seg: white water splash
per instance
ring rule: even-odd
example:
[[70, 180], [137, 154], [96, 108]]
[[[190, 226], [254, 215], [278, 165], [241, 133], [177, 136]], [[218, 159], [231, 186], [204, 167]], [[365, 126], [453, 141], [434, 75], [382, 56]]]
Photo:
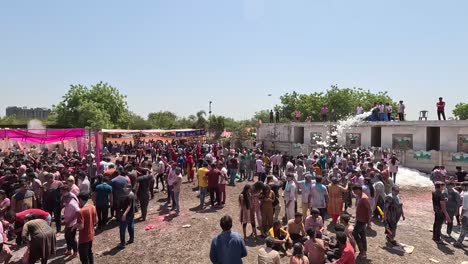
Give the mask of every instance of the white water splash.
[[29, 121], [27, 126], [28, 130], [34, 130], [34, 132], [39, 133], [45, 132], [46, 128], [41, 121], [36, 119], [33, 119]]
[[363, 122], [368, 117], [373, 113], [369, 111], [362, 114], [357, 115], [347, 118], [348, 119], [338, 121], [338, 123], [336, 127], [336, 131], [332, 132], [331, 136], [337, 136], [342, 137], [344, 134], [344, 132], [353, 126], [355, 126]]
[[415, 187], [418, 188], [431, 188], [433, 185], [432, 181], [430, 180], [429, 175], [416, 170], [403, 167], [399, 167], [398, 174], [397, 172], [396, 180], [397, 184], [403, 188]]

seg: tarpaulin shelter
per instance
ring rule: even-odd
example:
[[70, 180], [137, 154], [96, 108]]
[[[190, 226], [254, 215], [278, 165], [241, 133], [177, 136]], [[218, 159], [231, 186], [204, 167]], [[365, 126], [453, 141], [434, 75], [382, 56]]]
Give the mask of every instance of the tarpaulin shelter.
[[4, 129], [0, 129], [0, 148], [4, 149], [9, 148], [13, 145], [16, 145], [22, 149], [34, 145], [40, 145], [49, 148], [59, 143], [66, 149], [71, 149], [78, 152], [82, 157], [88, 147], [96, 144], [96, 137], [91, 133], [92, 131], [83, 128], [61, 129], [12, 129], [6, 128]]

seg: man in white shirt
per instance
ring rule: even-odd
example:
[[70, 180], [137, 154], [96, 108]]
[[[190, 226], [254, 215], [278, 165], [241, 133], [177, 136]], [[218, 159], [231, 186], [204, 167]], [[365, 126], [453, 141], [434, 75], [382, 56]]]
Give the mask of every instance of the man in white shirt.
[[392, 113], [393, 109], [391, 105], [389, 104], [391, 103], [387, 103], [386, 106], [387, 116], [388, 120], [386, 121], [391, 121], [392, 119]]
[[159, 181], [161, 181], [163, 188], [162, 190], [164, 191], [165, 190], [164, 179], [164, 173], [166, 168], [161, 156], [159, 156], [158, 155], [157, 160], [153, 165], [152, 170], [153, 168], [153, 175], [155, 179], [156, 184], [156, 188], [158, 191], [159, 187]]
[[264, 164], [261, 158], [261, 156], [258, 156], [256, 160], [256, 172], [258, 176], [258, 180], [261, 180], [266, 178], [266, 174]]
[[456, 247], [463, 248], [463, 244], [462, 244], [465, 238], [465, 237], [468, 233], [468, 182], [463, 182], [462, 184], [463, 188], [463, 192], [461, 193], [462, 201], [462, 223], [461, 232], [459, 237], [457, 241], [454, 245]]
[[271, 237], [267, 237], [265, 240], [266, 246], [265, 248], [260, 248], [258, 251], [258, 264], [280, 264], [281, 262], [280, 256], [278, 252], [275, 250], [271, 248], [273, 248], [275, 244], [275, 240]]
[[287, 181], [284, 193], [285, 208], [287, 220], [289, 220], [294, 219], [295, 211], [296, 191], [296, 185], [294, 181], [294, 174], [292, 173], [288, 173], [287, 176]]

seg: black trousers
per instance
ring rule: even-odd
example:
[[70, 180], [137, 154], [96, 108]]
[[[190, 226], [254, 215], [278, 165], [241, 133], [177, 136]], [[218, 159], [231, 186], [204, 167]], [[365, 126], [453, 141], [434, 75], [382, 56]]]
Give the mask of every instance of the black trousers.
[[299, 234], [290, 234], [290, 237], [292, 241], [293, 245], [297, 243], [299, 243], [304, 244], [307, 239], [307, 238], [302, 236]]
[[146, 219], [147, 214], [147, 210], [149, 202], [149, 196], [147, 195], [143, 195], [139, 197], [138, 198], [140, 202], [141, 214], [141, 215], [143, 219]]
[[433, 240], [438, 241], [441, 239], [441, 231], [444, 221], [444, 214], [440, 212], [436, 213], [435, 214], [435, 218], [433, 226]]
[[78, 248], [77, 244], [76, 235], [76, 229], [71, 230], [73, 229], [70, 227], [66, 227], [65, 232], [65, 241], [66, 239], [67, 249], [68, 251], [73, 250], [74, 253], [76, 253]]
[[58, 234], [61, 230], [61, 209], [60, 205], [54, 205], [56, 204], [48, 205], [44, 204], [44, 210], [48, 212], [51, 216], [51, 217], [53, 216], [56, 227], [57, 232]]
[[391, 121], [392, 113], [387, 113], [388, 121]]
[[441, 115], [443, 118], [443, 120], [446, 120], [445, 113], [444, 111], [437, 111], [438, 116], [438, 120], [441, 120]]
[[164, 191], [165, 189], [165, 185], [164, 174], [160, 173], [162, 174], [158, 174], [156, 178], [156, 189], [159, 189], [159, 182], [160, 180], [163, 188], [162, 190]]
[[401, 121], [405, 121], [404, 118], [404, 113], [398, 113], [399, 119]]
[[354, 228], [353, 235], [353, 236], [359, 249], [359, 252], [362, 253], [367, 251], [367, 241], [365, 229], [366, 227], [366, 223], [358, 221], [357, 220]]
[[173, 207], [176, 203], [174, 195], [173, 186], [169, 186], [169, 185], [167, 186], [168, 192], [168, 198], [166, 203], [168, 204], [171, 203]]
[[[208, 188], [209, 193], [210, 197], [210, 202], [211, 206], [215, 206], [215, 200], [218, 205], [222, 204], [221, 203], [219, 189], [218, 187], [213, 187], [215, 188]], [[216, 194], [216, 199], [215, 197]]]
[[96, 207], [96, 209], [98, 220], [98, 228], [102, 228], [107, 225], [108, 219], [109, 206], [105, 206], [103, 207]]
[[92, 248], [92, 241], [90, 241], [85, 243], [79, 244], [79, 257], [82, 264], [94, 264], [94, 258]]

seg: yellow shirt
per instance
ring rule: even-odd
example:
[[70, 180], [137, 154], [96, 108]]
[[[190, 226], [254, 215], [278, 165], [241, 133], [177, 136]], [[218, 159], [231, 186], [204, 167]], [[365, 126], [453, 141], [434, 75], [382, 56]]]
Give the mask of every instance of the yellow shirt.
[[272, 237], [273, 238], [279, 239], [279, 236], [283, 235], [284, 237], [285, 239], [285, 237], [289, 236], [289, 233], [285, 230], [282, 228], [280, 228], [280, 231], [277, 237], [276, 235], [275, 237], [274, 228], [270, 228], [270, 230], [268, 232], [268, 236]]
[[208, 187], [208, 179], [205, 177], [207, 173], [209, 170], [207, 168], [203, 167], [199, 169], [198, 168], [197, 175], [198, 183], [199, 187]]

